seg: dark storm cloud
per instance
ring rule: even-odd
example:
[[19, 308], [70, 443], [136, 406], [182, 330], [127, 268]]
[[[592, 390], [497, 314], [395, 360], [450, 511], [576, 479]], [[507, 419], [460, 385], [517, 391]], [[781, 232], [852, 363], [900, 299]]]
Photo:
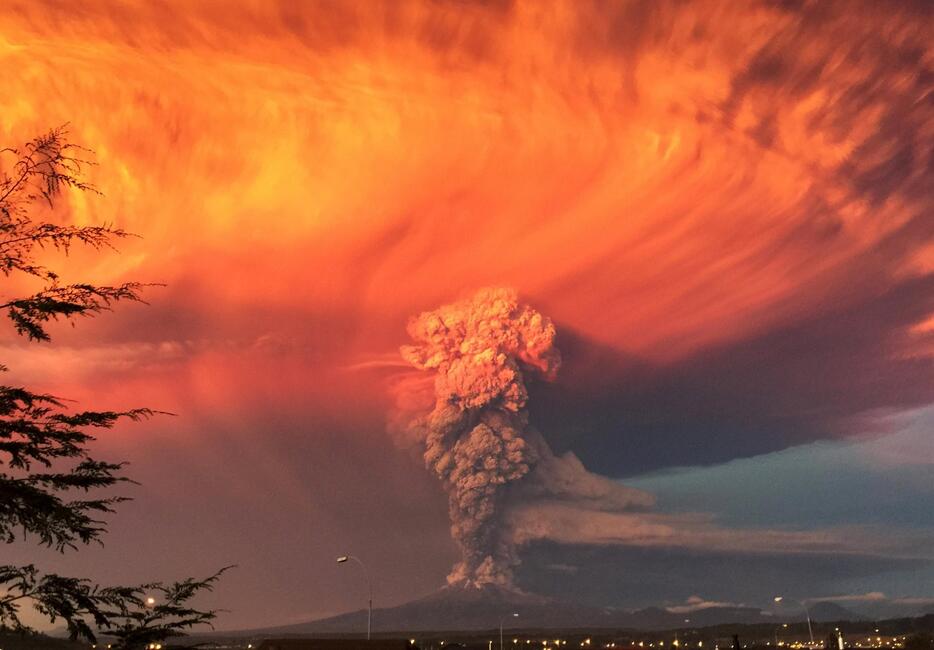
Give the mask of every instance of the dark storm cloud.
[[564, 373], [556, 384], [535, 385], [530, 402], [532, 417], [556, 448], [573, 448], [588, 468], [607, 475], [624, 476], [664, 467], [716, 463], [777, 450], [820, 439], [841, 437], [872, 430], [871, 415], [922, 406], [934, 401], [934, 361], [928, 357], [900, 356], [897, 346], [906, 329], [934, 309], [934, 275], [904, 281], [881, 295], [864, 296], [855, 303], [815, 315], [757, 337], [708, 350], [676, 365], [656, 365], [626, 356], [564, 331], [558, 343], [566, 358]]

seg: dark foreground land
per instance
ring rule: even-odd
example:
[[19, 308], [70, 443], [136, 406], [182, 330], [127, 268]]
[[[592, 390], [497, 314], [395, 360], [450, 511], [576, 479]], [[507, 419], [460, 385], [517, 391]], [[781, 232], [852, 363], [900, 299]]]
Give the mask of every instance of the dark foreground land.
[[76, 643], [65, 640], [53, 638], [42, 634], [22, 634], [10, 632], [0, 632], [0, 650], [87, 650], [89, 644]]
[[[598, 650], [731, 650], [735, 636], [739, 638], [740, 648], [770, 650], [803, 648], [809, 639], [807, 625], [802, 622], [784, 626], [780, 623], [729, 624], [650, 631], [626, 629], [577, 629], [557, 630], [506, 628], [503, 634], [503, 650]], [[842, 634], [847, 648], [869, 650], [934, 650], [934, 615], [869, 622], [842, 621], [813, 623], [814, 640], [823, 648], [826, 639], [838, 631]], [[455, 648], [468, 648], [472, 650], [498, 650], [500, 646], [499, 629], [464, 632], [394, 632], [373, 634], [376, 640], [397, 640], [420, 650], [447, 650]], [[220, 633], [173, 639], [163, 644], [163, 650], [194, 647], [210, 649], [229, 648], [257, 650], [270, 637], [256, 636], [229, 636]], [[91, 644], [71, 642], [42, 635], [23, 635], [0, 631], [0, 650], [89, 650]], [[319, 634], [318, 638], [343, 639], [343, 650], [368, 647], [358, 635]], [[286, 645], [291, 650], [316, 650], [313, 643], [300, 643], [304, 639], [311, 639], [310, 635], [291, 635]], [[108, 646], [105, 638], [96, 647], [101, 650]]]

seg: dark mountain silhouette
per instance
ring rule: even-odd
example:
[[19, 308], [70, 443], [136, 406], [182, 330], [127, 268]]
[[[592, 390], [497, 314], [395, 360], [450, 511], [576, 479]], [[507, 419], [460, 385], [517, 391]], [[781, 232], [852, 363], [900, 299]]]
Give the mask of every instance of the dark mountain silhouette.
[[810, 606], [809, 610], [812, 621], [819, 622], [850, 621], [856, 621], [865, 620], [865, 618], [851, 610], [831, 601], [820, 601]]
[[[444, 588], [423, 598], [393, 607], [377, 609], [373, 612], [373, 632], [392, 632], [491, 630], [498, 629], [501, 619], [505, 629], [548, 629], [611, 628], [645, 630], [671, 629], [715, 625], [725, 623], [762, 623], [776, 620], [758, 609], [741, 607], [711, 607], [678, 614], [656, 606], [636, 611], [578, 605], [527, 593], [492, 587], [480, 589], [453, 586]], [[328, 618], [292, 625], [229, 633], [255, 636], [288, 635], [334, 635], [363, 632], [366, 628], [366, 609]]]

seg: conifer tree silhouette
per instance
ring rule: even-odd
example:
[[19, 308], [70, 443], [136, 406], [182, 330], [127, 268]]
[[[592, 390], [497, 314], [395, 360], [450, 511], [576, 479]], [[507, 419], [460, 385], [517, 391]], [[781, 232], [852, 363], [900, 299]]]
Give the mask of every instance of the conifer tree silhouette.
[[[103, 518], [127, 497], [115, 495], [100, 496], [100, 492], [131, 480], [123, 474], [125, 463], [101, 461], [91, 456], [92, 431], [111, 428], [120, 420], [142, 420], [158, 413], [148, 408], [119, 411], [69, 411], [61, 398], [18, 386], [0, 385], [0, 542], [31, 541], [64, 552], [100, 541], [107, 527]], [[36, 293], [22, 297], [0, 298], [0, 304], [18, 334], [33, 342], [49, 342], [49, 322], [93, 316], [121, 301], [142, 302], [141, 294], [147, 285], [133, 282], [112, 286], [63, 282], [57, 273], [38, 261], [38, 253], [49, 249], [65, 253], [78, 244], [102, 252], [132, 234], [109, 225], [91, 226], [60, 225], [36, 220], [33, 215], [42, 202], [51, 207], [66, 188], [100, 195], [95, 187], [81, 180], [83, 169], [93, 164], [91, 151], [70, 142], [64, 125], [17, 148], [0, 149], [0, 271], [9, 282], [16, 276], [30, 276], [42, 286]], [[198, 592], [211, 590], [226, 567], [203, 580], [190, 579], [168, 584], [157, 582], [127, 587], [102, 587], [87, 579], [43, 573], [33, 565], [0, 565], [0, 629], [32, 632], [21, 620], [21, 607], [30, 605], [52, 622], [65, 622], [71, 637], [94, 641], [99, 633], [116, 638], [115, 648], [141, 648], [213, 620], [219, 610], [198, 611], [187, 604]]]

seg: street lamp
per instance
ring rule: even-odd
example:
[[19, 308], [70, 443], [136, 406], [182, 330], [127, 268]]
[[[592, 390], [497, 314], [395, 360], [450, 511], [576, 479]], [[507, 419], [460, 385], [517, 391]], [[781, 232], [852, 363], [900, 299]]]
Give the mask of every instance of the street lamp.
[[[791, 600], [796, 603], [802, 607], [806, 615], [808, 626], [810, 641], [811, 645], [813, 645], [814, 641], [812, 628], [811, 621], [808, 609], [805, 603], [802, 601]], [[780, 603], [784, 600], [783, 596], [777, 596], [773, 599], [775, 603]]]
[[[501, 617], [500, 622], [499, 634], [500, 638], [500, 650], [503, 650], [503, 626], [505, 617]], [[520, 615], [517, 613], [512, 613], [512, 617], [517, 617]]]
[[367, 630], [367, 640], [369, 641], [371, 637], [372, 598], [372, 585], [370, 579], [369, 573], [366, 567], [360, 559], [351, 555], [337, 557], [337, 563], [340, 564], [345, 563], [349, 560], [352, 560], [361, 566], [366, 577], [368, 589], [368, 607]]

